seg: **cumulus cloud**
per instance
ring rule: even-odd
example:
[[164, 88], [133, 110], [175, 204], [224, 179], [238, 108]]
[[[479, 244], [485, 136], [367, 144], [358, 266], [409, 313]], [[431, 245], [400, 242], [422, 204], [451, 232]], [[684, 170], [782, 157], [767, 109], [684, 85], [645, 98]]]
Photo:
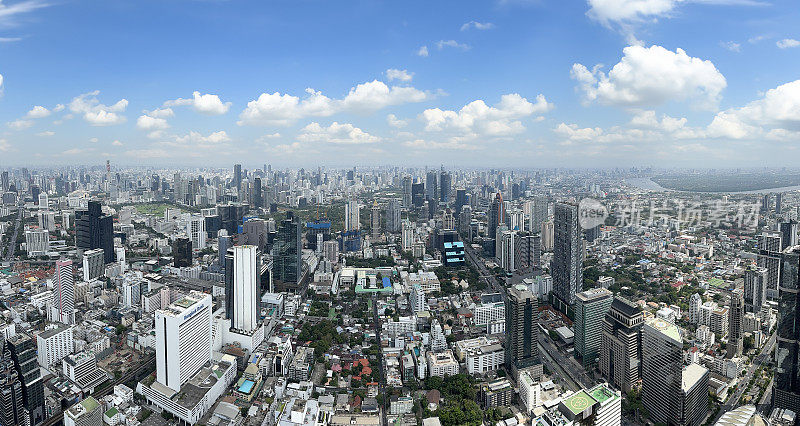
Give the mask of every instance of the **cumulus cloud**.
[[414, 72], [408, 72], [407, 70], [391, 69], [387, 69], [386, 74], [388, 81], [398, 80], [404, 82], [410, 82], [414, 76]]
[[648, 48], [641, 46], [629, 46], [624, 49], [622, 59], [606, 75], [597, 65], [591, 70], [581, 64], [574, 64], [571, 72], [572, 78], [578, 81], [586, 103], [597, 102], [604, 104], [628, 107], [651, 107], [675, 100], [693, 100], [696, 107], [703, 109], [714, 109], [718, 103], [722, 91], [727, 85], [726, 79], [710, 61], [688, 56], [684, 50], [679, 48], [674, 52], [657, 45]]
[[488, 30], [494, 28], [494, 24], [490, 22], [483, 23], [475, 21], [471, 21], [462, 25], [460, 29], [461, 31], [465, 31], [473, 28], [479, 30]]
[[371, 112], [384, 108], [388, 106], [419, 102], [429, 99], [432, 95], [412, 87], [389, 86], [378, 80], [360, 84], [350, 89], [349, 93], [342, 99], [332, 99], [313, 89], [306, 89], [307, 96], [302, 99], [298, 97], [277, 92], [272, 94], [263, 93], [255, 100], [248, 102], [246, 109], [240, 113], [238, 125], [288, 125], [299, 119], [307, 117], [326, 117], [344, 111]]
[[128, 102], [126, 99], [122, 99], [112, 105], [108, 106], [100, 103], [97, 97], [100, 91], [94, 91], [77, 96], [70, 102], [69, 107], [70, 111], [77, 114], [81, 114], [84, 120], [94, 126], [106, 126], [124, 123], [126, 119], [121, 113], [127, 108]]
[[420, 47], [416, 52], [417, 55], [423, 57], [428, 57], [429, 55], [429, 51], [427, 46], [425, 45], [424, 45]]
[[154, 117], [146, 114], [141, 116], [137, 120], [137, 126], [139, 129], [153, 131], [151, 130], [165, 129], [169, 127], [168, 123], [165, 118]]
[[37, 105], [33, 107], [30, 111], [29, 110], [24, 118], [33, 119], [43, 118], [48, 116], [52, 113], [48, 109], [42, 106]]
[[198, 132], [191, 131], [187, 134], [182, 136], [176, 136], [175, 141], [180, 144], [193, 143], [208, 144], [206, 143], [215, 144], [232, 141], [225, 131], [217, 131], [205, 136]]
[[425, 110], [421, 116], [427, 131], [439, 131], [450, 130], [465, 134], [492, 136], [504, 136], [522, 132], [525, 128], [520, 119], [549, 111], [554, 107], [544, 96], [540, 94], [536, 97], [536, 102], [532, 103], [518, 94], [508, 94], [502, 96], [500, 102], [494, 106], [489, 106], [482, 100], [476, 100], [466, 105], [457, 111], [434, 108]]
[[164, 103], [164, 107], [181, 106], [190, 106], [197, 112], [209, 115], [221, 115], [228, 112], [232, 104], [231, 102], [222, 102], [218, 95], [210, 94], [202, 94], [198, 91], [194, 91], [191, 99], [178, 98]]
[[792, 135], [800, 131], [800, 80], [795, 80], [767, 91], [762, 98], [751, 102], [741, 108], [732, 108], [718, 113], [708, 127], [708, 136], [736, 139], [752, 138], [766, 135], [777, 138]]
[[387, 117], [387, 123], [392, 127], [397, 128], [401, 128], [406, 126], [407, 125], [407, 121], [399, 119], [393, 114], [388, 114]]
[[333, 122], [330, 126], [325, 127], [316, 122], [312, 122], [303, 128], [297, 138], [300, 142], [320, 142], [336, 144], [365, 144], [377, 142], [381, 138], [369, 134], [349, 123], [343, 123]]
[[776, 42], [777, 47], [783, 49], [792, 48], [800, 46], [800, 41], [793, 39], [786, 38], [786, 39], [781, 40]]

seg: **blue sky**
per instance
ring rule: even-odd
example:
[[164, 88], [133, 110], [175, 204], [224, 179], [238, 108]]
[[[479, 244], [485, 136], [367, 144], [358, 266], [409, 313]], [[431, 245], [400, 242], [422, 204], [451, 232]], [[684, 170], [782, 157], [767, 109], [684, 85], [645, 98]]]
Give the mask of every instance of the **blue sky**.
[[96, 164], [108, 159], [122, 165], [227, 166], [235, 162], [294, 166], [415, 165], [548, 167], [683, 166], [705, 167], [794, 166], [800, 125], [800, 8], [790, 0], [546, 0], [385, 2], [277, 1], [139, 1], [1, 0], [0, 5], [0, 166], [31, 164]]

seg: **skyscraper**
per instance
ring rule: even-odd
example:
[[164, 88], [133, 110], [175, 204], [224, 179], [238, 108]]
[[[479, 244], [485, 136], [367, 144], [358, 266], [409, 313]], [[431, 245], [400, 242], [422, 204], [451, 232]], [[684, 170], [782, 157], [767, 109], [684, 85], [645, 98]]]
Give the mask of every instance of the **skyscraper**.
[[462, 208], [468, 204], [468, 199], [466, 189], [458, 188], [456, 189], [455, 202], [455, 206], [456, 216], [459, 216]]
[[225, 229], [222, 229], [217, 232], [218, 238], [218, 258], [220, 271], [225, 269], [225, 256], [229, 247], [233, 246], [232, 238]]
[[258, 302], [260, 301], [257, 247], [252, 245], [243, 245], [229, 248], [226, 255], [225, 281], [226, 317], [231, 320], [231, 328], [245, 332], [250, 332], [256, 329], [259, 321]]
[[412, 184], [412, 203], [415, 208], [423, 207], [425, 198], [425, 184], [421, 182]]
[[555, 207], [554, 222], [554, 238], [553, 259], [551, 263], [551, 273], [553, 277], [553, 292], [562, 304], [559, 310], [566, 311], [566, 307], [574, 304], [576, 294], [583, 284], [582, 261], [582, 249], [581, 234], [578, 219], [578, 209], [576, 205], [565, 203], [557, 203]]
[[76, 231], [76, 247], [82, 250], [100, 249], [104, 249], [104, 264], [114, 262], [113, 231], [113, 218], [109, 215], [102, 214], [101, 204], [96, 201], [89, 201], [87, 211], [76, 211], [75, 227]]
[[402, 208], [410, 208], [412, 205], [412, 186], [413, 180], [411, 176], [405, 175], [402, 179]]
[[694, 363], [682, 369], [682, 338], [678, 327], [661, 319], [650, 319], [645, 322], [642, 329], [642, 400], [644, 407], [650, 412], [650, 420], [654, 422], [675, 425], [700, 425], [707, 412], [708, 370]]
[[8, 349], [15, 368], [22, 383], [23, 402], [29, 417], [29, 425], [34, 426], [41, 424], [45, 418], [45, 407], [44, 388], [36, 353], [37, 347], [33, 339], [29, 336], [25, 334], [18, 334], [8, 339], [6, 343]]
[[233, 185], [238, 189], [240, 186], [243, 178], [242, 173], [242, 168], [241, 164], [235, 164], [234, 166], [233, 179]]
[[782, 193], [777, 193], [775, 197], [775, 213], [779, 215], [782, 211]]
[[767, 269], [767, 283], [766, 294], [768, 300], [777, 300], [778, 296], [778, 288], [780, 280], [781, 266], [781, 256], [782, 238], [779, 233], [765, 233], [758, 236], [758, 245], [757, 266], [762, 267]]
[[375, 200], [371, 209], [370, 216], [370, 225], [372, 237], [373, 239], [377, 239], [380, 235], [381, 231], [381, 209], [376, 200]]
[[800, 378], [797, 373], [800, 369], [800, 329], [798, 325], [798, 309], [800, 302], [798, 295], [800, 291], [800, 247], [794, 246], [786, 249], [782, 254], [781, 277], [779, 292], [778, 319], [776, 328], [777, 342], [774, 359], [776, 363], [772, 396], [772, 408], [783, 408], [792, 410], [796, 413], [800, 411]]
[[295, 292], [298, 291], [303, 278], [302, 273], [302, 251], [301, 228], [300, 224], [294, 216], [293, 212], [288, 212], [286, 219], [281, 222], [272, 249], [273, 263], [272, 276], [275, 284], [274, 287], [276, 292], [287, 291]]
[[603, 320], [602, 329], [599, 369], [602, 375], [611, 383], [626, 392], [630, 391], [635, 383], [639, 380], [641, 372], [641, 329], [644, 321], [643, 314], [634, 303], [620, 297], [615, 297], [608, 312]]
[[87, 282], [98, 278], [104, 274], [104, 250], [102, 249], [87, 250], [83, 254], [83, 280]]
[[252, 196], [253, 204], [256, 208], [260, 208], [264, 206], [263, 201], [263, 197], [262, 193], [263, 191], [261, 177], [255, 177], [253, 181]]
[[439, 200], [444, 203], [448, 203], [451, 197], [451, 176], [447, 171], [442, 170], [440, 174], [439, 183]]
[[760, 311], [762, 306], [766, 300], [766, 290], [768, 279], [768, 270], [762, 267], [752, 266], [745, 269], [744, 280], [744, 295], [745, 311], [756, 313]]
[[186, 238], [176, 238], [172, 244], [173, 266], [178, 267], [188, 267], [192, 265], [192, 244], [190, 239]]
[[75, 324], [75, 312], [74, 305], [75, 301], [74, 288], [73, 265], [71, 260], [60, 260], [56, 262], [56, 267], [54, 279], [54, 283], [53, 300], [51, 308], [52, 312], [51, 319], [66, 324]]
[[427, 172], [425, 185], [426, 193], [426, 200], [438, 200], [439, 198], [438, 173], [434, 170]]
[[4, 340], [0, 338], [0, 424], [5, 425], [21, 425], [28, 422], [24, 406], [24, 398], [22, 390], [22, 382], [11, 358], [10, 349], [6, 348]]
[[798, 223], [794, 220], [790, 220], [787, 222], [781, 222], [779, 226], [780, 230], [781, 238], [781, 251], [787, 248], [798, 244]]
[[538, 349], [538, 299], [523, 285], [517, 285], [509, 289], [505, 304], [506, 337], [505, 360], [506, 367], [516, 377], [518, 371], [539, 364]]
[[386, 224], [386, 229], [388, 232], [395, 233], [400, 232], [401, 228], [401, 214], [402, 210], [400, 200], [394, 199], [390, 199], [386, 209], [386, 216], [385, 220]]
[[728, 323], [728, 341], [726, 354], [729, 359], [741, 356], [743, 349], [744, 305], [744, 298], [740, 291], [736, 290], [731, 292]]
[[497, 231], [497, 227], [506, 223], [506, 214], [505, 207], [501, 193], [497, 192], [490, 206], [488, 214], [488, 219], [487, 236], [490, 238], [496, 238]]
[[205, 218], [198, 216], [193, 216], [187, 223], [186, 231], [192, 243], [192, 247], [198, 250], [203, 250], [206, 245], [206, 239], [207, 235], [205, 227]]
[[349, 200], [345, 206], [345, 222], [344, 226], [346, 231], [356, 231], [360, 230], [360, 206], [357, 200]]
[[212, 306], [211, 295], [192, 290], [189, 294], [163, 309], [156, 310], [155, 314], [156, 380], [161, 384], [177, 392], [186, 381], [191, 377], [207, 362], [211, 359], [212, 351], [211, 340], [212, 318]]
[[576, 358], [580, 359], [584, 368], [588, 368], [596, 363], [601, 345], [602, 326], [603, 320], [613, 301], [612, 292], [604, 288], [597, 288], [578, 293], [576, 297], [574, 329], [574, 354]]

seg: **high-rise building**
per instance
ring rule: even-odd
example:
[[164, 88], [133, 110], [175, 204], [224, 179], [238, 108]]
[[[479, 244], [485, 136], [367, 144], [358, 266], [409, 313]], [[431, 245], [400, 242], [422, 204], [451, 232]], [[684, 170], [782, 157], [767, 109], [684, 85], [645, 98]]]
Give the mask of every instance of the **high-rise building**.
[[426, 200], [438, 200], [439, 198], [438, 173], [434, 170], [432, 171], [428, 171], [426, 175], [426, 180], [425, 184], [426, 192]]
[[798, 320], [798, 306], [800, 306], [800, 254], [800, 247], [794, 246], [786, 249], [782, 254], [782, 277], [779, 290], [778, 319], [776, 328], [777, 338], [777, 344], [774, 358], [776, 362], [772, 395], [772, 407], [792, 410], [796, 413], [800, 412], [800, 379], [797, 374], [800, 369], [800, 330], [797, 326]]
[[264, 206], [263, 201], [263, 193], [262, 182], [260, 177], [256, 177], [253, 181], [252, 195], [253, 207], [260, 208]]
[[402, 181], [402, 208], [410, 208], [412, 205], [412, 186], [413, 180], [411, 176], [403, 176]]
[[416, 208], [422, 207], [424, 205], [425, 197], [425, 184], [421, 182], [412, 183], [412, 205]]
[[459, 216], [463, 207], [468, 205], [469, 202], [466, 190], [467, 189], [459, 188], [455, 192], [455, 206], [456, 216]]
[[538, 347], [538, 298], [523, 285], [517, 285], [509, 289], [505, 304], [506, 337], [505, 360], [506, 368], [516, 375], [517, 371], [539, 364]]
[[73, 269], [73, 265], [71, 260], [57, 260], [53, 283], [54, 287], [53, 292], [53, 301], [51, 307], [51, 320], [67, 324], [75, 324], [75, 311], [74, 307], [75, 299]]
[[232, 238], [225, 229], [218, 230], [218, 244], [219, 268], [223, 271], [225, 268], [225, 255], [229, 247], [233, 246]]
[[768, 300], [777, 300], [778, 296], [778, 288], [780, 280], [781, 266], [781, 256], [782, 238], [779, 233], [767, 233], [765, 232], [757, 237], [758, 250], [757, 259], [757, 266], [762, 267], [767, 269], [767, 280], [766, 295]]
[[357, 200], [352, 200], [347, 202], [345, 206], [345, 231], [356, 231], [360, 230], [360, 206]]
[[542, 223], [541, 230], [542, 246], [542, 250], [548, 252], [554, 250], [554, 225], [553, 221], [546, 221]]
[[49, 230], [43, 228], [25, 229], [26, 251], [28, 256], [31, 257], [43, 256], [48, 254], [50, 250]]
[[385, 220], [386, 224], [386, 230], [392, 233], [396, 233], [401, 231], [401, 212], [402, 210], [400, 201], [396, 199], [390, 199], [386, 209], [386, 216]]
[[198, 216], [193, 216], [188, 222], [186, 232], [190, 239], [194, 249], [201, 250], [205, 249], [207, 235], [205, 227], [205, 218]]
[[744, 280], [744, 294], [745, 312], [759, 313], [766, 300], [766, 290], [768, 279], [768, 270], [762, 267], [752, 266], [745, 269]]
[[17, 334], [6, 340], [6, 345], [9, 350], [12, 361], [22, 384], [23, 403], [29, 417], [28, 422], [22, 422], [22, 424], [28, 424], [34, 426], [41, 424], [45, 418], [45, 408], [44, 387], [37, 358], [37, 347], [32, 338], [25, 334]]
[[74, 352], [74, 335], [72, 326], [59, 326], [42, 332], [36, 336], [37, 342], [37, 360], [40, 366], [50, 370], [54, 366], [57, 368], [61, 363], [62, 359]]
[[439, 181], [439, 200], [444, 203], [448, 203], [451, 197], [451, 175], [447, 172], [442, 170], [440, 174]]
[[192, 257], [192, 241], [188, 238], [177, 238], [172, 243], [173, 266], [178, 267], [187, 267], [191, 266], [193, 262]]
[[541, 239], [539, 234], [532, 234], [525, 232], [516, 232], [517, 240], [515, 244], [516, 254], [516, 262], [517, 269], [531, 270], [529, 269], [537, 270], [541, 269]]
[[104, 274], [104, 260], [105, 258], [103, 249], [86, 250], [83, 254], [83, 260], [82, 264], [83, 268], [83, 280], [87, 282], [98, 278]]
[[[499, 262], [499, 266], [509, 273], [516, 271], [516, 250], [515, 245], [516, 239], [516, 231], [503, 230], [502, 232], [498, 232], [496, 240], [496, 256]], [[498, 228], [499, 230], [504, 228]]]
[[294, 292], [298, 291], [303, 278], [302, 269], [302, 252], [301, 225], [294, 216], [293, 212], [288, 212], [286, 219], [281, 222], [272, 249], [273, 262], [272, 275], [275, 291], [279, 292], [284, 291], [289, 291]]
[[27, 418], [24, 403], [24, 398], [22, 390], [22, 382], [11, 358], [10, 351], [5, 345], [4, 339], [0, 339], [0, 424], [5, 425], [22, 425], [28, 423], [29, 419]]
[[225, 280], [226, 318], [231, 319], [231, 327], [237, 330], [248, 332], [255, 330], [259, 325], [259, 318], [258, 303], [260, 299], [259, 289], [258, 250], [256, 246], [250, 245], [229, 247], [226, 256]]
[[371, 209], [370, 216], [370, 226], [372, 237], [373, 239], [377, 239], [380, 235], [381, 231], [381, 209], [376, 200], [375, 200]]
[[233, 179], [233, 186], [237, 188], [237, 190], [240, 186], [243, 178], [242, 173], [242, 168], [241, 164], [235, 164], [234, 166]]
[[177, 392], [186, 381], [191, 377], [207, 362], [211, 359], [212, 351], [211, 339], [212, 319], [212, 304], [211, 295], [192, 290], [190, 293], [163, 309], [156, 310], [155, 317], [156, 341], [156, 380], [161, 384]]
[[89, 201], [87, 211], [76, 211], [75, 227], [76, 231], [76, 247], [82, 250], [104, 249], [104, 264], [110, 263], [114, 261], [113, 238], [113, 218], [109, 215], [103, 215], [100, 203], [96, 201]]
[[782, 210], [782, 193], [776, 193], [775, 200], [775, 213], [779, 215], [781, 214]]
[[578, 293], [576, 296], [574, 330], [574, 354], [576, 358], [580, 359], [584, 368], [588, 368], [596, 363], [600, 352], [603, 320], [608, 312], [613, 300], [613, 294], [609, 290], [602, 288], [597, 288]]
[[608, 312], [603, 320], [601, 341], [599, 369], [602, 375], [611, 383], [627, 392], [631, 390], [635, 383], [639, 380], [641, 372], [641, 330], [644, 319], [643, 314], [634, 303], [620, 297], [615, 297]]
[[498, 225], [499, 226], [506, 223], [506, 212], [504, 203], [500, 192], [497, 192], [489, 208], [488, 217], [487, 236], [490, 238], [496, 238]]
[[744, 305], [745, 304], [743, 295], [739, 290], [731, 291], [728, 322], [728, 341], [726, 354], [729, 359], [741, 356], [743, 351]]
[[677, 326], [662, 319], [656, 318], [645, 321], [642, 330], [642, 399], [644, 407], [649, 411], [651, 421], [658, 423], [695, 426], [701, 424], [707, 412], [708, 406], [707, 394], [708, 386], [708, 370], [694, 363], [682, 369], [683, 347], [681, 333]]
[[578, 208], [575, 204], [561, 203], [556, 203], [554, 218], [554, 238], [553, 259], [551, 263], [551, 274], [553, 278], [553, 292], [562, 305], [559, 310], [566, 311], [566, 306], [572, 306], [575, 302], [575, 296], [583, 284], [582, 267], [583, 260], [581, 234], [578, 219]]
[[413, 224], [406, 218], [402, 223], [401, 246], [403, 251], [412, 251], [412, 246], [415, 241], [415, 232]]
[[787, 222], [781, 222], [779, 226], [780, 230], [781, 238], [781, 250], [785, 249], [792, 246], [798, 245], [798, 223], [794, 220], [790, 220]]

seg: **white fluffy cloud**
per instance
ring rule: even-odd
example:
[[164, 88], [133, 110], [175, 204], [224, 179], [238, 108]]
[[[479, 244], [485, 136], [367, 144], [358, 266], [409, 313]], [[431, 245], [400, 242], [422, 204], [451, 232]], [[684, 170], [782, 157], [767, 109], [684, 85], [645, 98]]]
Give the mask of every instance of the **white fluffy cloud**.
[[414, 73], [406, 70], [392, 69], [387, 69], [386, 74], [388, 81], [398, 80], [404, 82], [409, 82], [413, 79]]
[[333, 122], [330, 126], [325, 127], [316, 122], [313, 122], [303, 128], [297, 138], [301, 142], [320, 142], [336, 144], [365, 144], [377, 142], [380, 138], [372, 135], [348, 123], [343, 123]]
[[10, 150], [11, 146], [9, 142], [5, 139], [0, 139], [0, 152], [6, 152]]
[[249, 101], [246, 108], [239, 116], [238, 125], [287, 125], [299, 119], [307, 117], [325, 117], [345, 111], [371, 112], [390, 106], [424, 101], [432, 95], [412, 87], [389, 86], [378, 80], [360, 84], [350, 89], [349, 93], [342, 99], [332, 99], [313, 89], [306, 89], [307, 96], [302, 99], [298, 97], [277, 92], [272, 94], [263, 93], [255, 100]]
[[479, 30], [488, 30], [494, 28], [494, 24], [490, 22], [483, 23], [475, 21], [471, 21], [462, 25], [460, 29], [462, 31], [468, 30], [472, 28]]
[[796, 47], [800, 46], [800, 41], [799, 41], [795, 39], [791, 39], [787, 38], [776, 42], [777, 47], [784, 49]]
[[407, 125], [407, 121], [399, 119], [398, 119], [396, 115], [392, 114], [388, 114], [387, 117], [387, 123], [392, 127], [397, 128], [401, 128], [406, 126]]
[[118, 146], [116, 147], [123, 146], [123, 144], [122, 142], [118, 140], [114, 140], [112, 143], [112, 146]]
[[106, 126], [124, 123], [126, 119], [121, 113], [127, 108], [128, 102], [126, 99], [122, 99], [112, 105], [108, 106], [100, 103], [97, 97], [100, 91], [87, 92], [76, 97], [70, 102], [69, 107], [70, 111], [77, 114], [82, 114], [84, 120], [94, 126]]
[[651, 18], [664, 16], [670, 13], [682, 0], [588, 0], [588, 4], [590, 8], [587, 14], [592, 18], [606, 25], [610, 25], [613, 23], [622, 23], [634, 21], [640, 21]]
[[597, 66], [590, 70], [582, 64], [574, 64], [572, 68], [572, 78], [578, 81], [587, 103], [597, 101], [604, 104], [628, 107], [651, 107], [675, 100], [693, 100], [696, 107], [703, 109], [714, 109], [718, 103], [722, 91], [727, 85], [726, 79], [717, 69], [711, 61], [691, 57], [683, 50], [679, 48], [674, 52], [657, 45], [648, 48], [634, 45], [624, 48], [622, 59], [606, 74]]
[[421, 116], [427, 131], [436, 131], [451, 130], [465, 134], [492, 136], [502, 136], [520, 133], [526, 129], [519, 119], [537, 114], [545, 113], [554, 107], [540, 93], [533, 104], [518, 94], [508, 94], [502, 96], [500, 102], [494, 106], [489, 106], [482, 100], [476, 100], [462, 107], [459, 111], [443, 110], [436, 108], [425, 110]]
[[180, 98], [178, 99], [165, 102], [164, 107], [181, 106], [191, 106], [196, 111], [203, 114], [212, 115], [221, 115], [228, 112], [232, 104], [231, 102], [222, 102], [218, 95], [210, 94], [202, 94], [198, 91], [193, 91], [193, 98], [189, 99]]
[[156, 130], [165, 129], [169, 127], [169, 125], [166, 119], [145, 114], [138, 117], [137, 122], [137, 128], [144, 130]]
[[180, 144], [194, 143], [207, 144], [217, 144], [232, 141], [225, 131], [217, 131], [205, 136], [198, 132], [190, 131], [187, 135], [175, 137], [175, 141]]
[[31, 119], [35, 119], [47, 117], [51, 114], [50, 110], [42, 106], [36, 105], [27, 113], [25, 117]]
[[425, 45], [424, 45], [420, 47], [416, 52], [417, 55], [423, 57], [428, 57], [429, 55], [429, 51], [427, 46]]
[[708, 136], [713, 137], [719, 137], [737, 139], [752, 138], [762, 136], [780, 138], [793, 135], [800, 130], [800, 79], [768, 90], [761, 99], [755, 100], [740, 108], [732, 108], [718, 113], [708, 127]]

